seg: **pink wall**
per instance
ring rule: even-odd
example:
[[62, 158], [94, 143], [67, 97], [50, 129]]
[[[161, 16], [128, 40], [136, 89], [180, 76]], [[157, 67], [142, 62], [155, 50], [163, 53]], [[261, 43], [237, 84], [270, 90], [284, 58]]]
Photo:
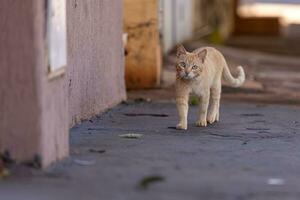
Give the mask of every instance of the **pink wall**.
[[121, 36], [122, 32], [122, 0], [88, 0], [67, 1], [68, 55], [68, 66], [64, 75], [52, 80], [48, 79], [45, 45], [45, 24], [44, 1], [37, 0], [29, 1], [0, 1], [0, 114], [0, 151], [8, 150], [14, 159], [20, 161], [33, 159], [34, 155], [40, 155], [45, 166], [68, 155], [69, 136], [68, 131], [70, 125], [92, 116], [122, 101], [126, 96], [124, 82], [123, 53]]
[[41, 149], [40, 150], [43, 157], [43, 161], [44, 165], [47, 165], [54, 161], [59, 160], [63, 158], [69, 154], [69, 128], [68, 124], [69, 120], [68, 109], [69, 104], [68, 99], [67, 72], [62, 76], [53, 79], [49, 79], [48, 64], [46, 60], [44, 55], [46, 55], [45, 48], [45, 33], [44, 28], [46, 23], [45, 19], [44, 6], [43, 1], [36, 0], [37, 10], [38, 15], [36, 22], [39, 31], [35, 38], [38, 40], [38, 49], [39, 49], [37, 57], [38, 61], [38, 66], [43, 66], [38, 68], [39, 75], [38, 79], [40, 83], [39, 91], [41, 95], [42, 111], [41, 119], [42, 133], [40, 144]]
[[38, 42], [35, 38], [38, 31], [35, 22], [37, 15], [36, 9], [34, 5], [36, 1], [1, 1], [0, 10], [0, 100], [0, 147], [2, 152], [7, 149], [17, 159], [31, 159], [35, 153], [39, 152], [39, 146], [41, 126], [40, 122], [42, 105], [41, 104], [41, 96], [38, 90], [39, 83], [36, 78], [40, 75], [37, 69], [38, 64], [36, 57], [40, 49], [37, 48]]
[[0, 148], [1, 152], [8, 150], [13, 159], [20, 161], [28, 160], [32, 160], [35, 155], [39, 155], [42, 159], [43, 165], [47, 165], [52, 162], [68, 155], [68, 103], [66, 82], [66, 77], [61, 77], [51, 81], [48, 78], [47, 65], [45, 57], [45, 36], [44, 1], [36, 0], [29, 1], [0, 1], [0, 70]]
[[68, 75], [69, 93], [69, 112], [72, 125], [90, 117], [102, 111], [107, 108], [115, 105], [126, 98], [124, 79], [124, 72], [122, 39], [122, 0], [78, 0], [76, 1], [68, 1], [67, 11], [68, 21], [67, 25], [68, 31], [68, 61], [69, 71]]

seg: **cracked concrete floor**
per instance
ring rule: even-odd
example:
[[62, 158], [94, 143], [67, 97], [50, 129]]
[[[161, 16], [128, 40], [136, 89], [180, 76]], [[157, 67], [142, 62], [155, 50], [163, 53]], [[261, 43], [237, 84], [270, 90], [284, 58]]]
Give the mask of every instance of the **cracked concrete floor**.
[[[70, 137], [71, 145], [71, 154], [70, 158], [42, 172], [33, 170], [16, 168], [11, 177], [0, 182], [0, 200], [32, 199], [31, 200], [69, 199], [100, 200], [147, 199], [151, 200], [156, 199], [172, 200], [179, 199], [203, 199], [207, 200], [234, 199], [241, 200], [300, 199], [300, 108], [288, 106], [275, 106], [223, 103], [221, 109], [221, 122], [205, 128], [198, 128], [193, 125], [197, 111], [196, 107], [191, 107], [189, 115], [189, 131], [178, 131], [173, 128], [177, 119], [175, 107], [172, 103], [152, 103], [142, 102], [136, 103], [122, 104], [107, 112], [81, 124], [71, 129]], [[160, 181], [154, 182], [146, 189], [139, 188], [139, 182], [146, 176], [156, 175], [164, 179]], [[144, 134], [140, 139], [119, 138], [119, 134], [134, 133]]]

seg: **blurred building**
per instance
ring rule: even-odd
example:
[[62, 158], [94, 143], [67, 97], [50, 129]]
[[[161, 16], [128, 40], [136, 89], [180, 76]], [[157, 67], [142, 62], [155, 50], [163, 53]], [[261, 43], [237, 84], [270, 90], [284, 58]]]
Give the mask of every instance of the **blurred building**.
[[200, 38], [208, 35], [214, 32], [218, 32], [220, 38], [224, 39], [228, 37], [232, 30], [234, 1], [232, 0], [222, 0], [224, 1], [216, 0], [160, 0], [159, 13], [160, 11], [160, 30], [161, 36], [163, 49], [164, 53], [169, 52], [175, 45], [194, 39]]

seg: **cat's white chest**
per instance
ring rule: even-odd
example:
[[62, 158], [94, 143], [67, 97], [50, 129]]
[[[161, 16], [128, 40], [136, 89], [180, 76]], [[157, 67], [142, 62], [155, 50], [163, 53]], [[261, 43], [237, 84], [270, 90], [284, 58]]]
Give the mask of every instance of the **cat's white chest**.
[[203, 96], [203, 95], [205, 91], [204, 92], [204, 87], [202, 81], [196, 81], [198, 82], [194, 82], [191, 86], [191, 92], [198, 96]]

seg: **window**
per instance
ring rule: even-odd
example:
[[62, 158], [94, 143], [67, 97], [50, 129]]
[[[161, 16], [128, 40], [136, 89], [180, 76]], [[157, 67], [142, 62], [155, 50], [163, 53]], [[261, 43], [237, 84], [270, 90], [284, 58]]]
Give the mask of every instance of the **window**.
[[50, 75], [57, 74], [55, 75], [64, 73], [67, 62], [67, 53], [66, 30], [66, 0], [48, 0], [47, 3], [47, 46], [48, 60], [48, 64]]

